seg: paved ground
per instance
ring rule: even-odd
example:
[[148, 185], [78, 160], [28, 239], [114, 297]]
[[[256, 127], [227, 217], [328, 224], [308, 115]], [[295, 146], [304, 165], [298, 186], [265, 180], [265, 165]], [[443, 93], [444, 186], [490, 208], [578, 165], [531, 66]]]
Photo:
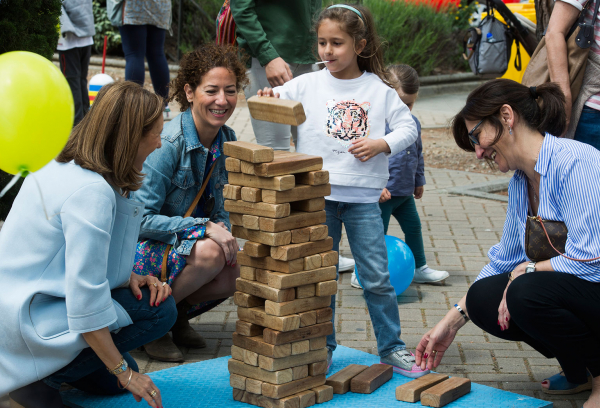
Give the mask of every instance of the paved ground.
[[[497, 201], [449, 195], [446, 188], [500, 179], [502, 176], [489, 175], [440, 169], [426, 168], [427, 185], [423, 199], [417, 201], [417, 206], [422, 220], [424, 240], [428, 264], [433, 268], [449, 270], [450, 274], [445, 286], [438, 286], [413, 284], [399, 299], [399, 309], [402, 325], [402, 337], [409, 348], [414, 349], [423, 334], [437, 323], [453, 304], [463, 296], [487, 260], [486, 253], [491, 246], [499, 241], [505, 216], [506, 204]], [[579, 394], [572, 398], [546, 396], [540, 390], [539, 381], [559, 371], [556, 360], [548, 360], [523, 343], [503, 341], [490, 336], [469, 322], [458, 334], [438, 371], [469, 378], [478, 383], [535, 397], [554, 401], [556, 407], [580, 407], [590, 393]], [[349, 286], [350, 274], [342, 274], [340, 280], [335, 322], [340, 344], [376, 354], [376, 342], [362, 292]], [[194, 327], [205, 336], [209, 347], [199, 350], [184, 350], [187, 364], [230, 354], [231, 337], [237, 318], [234, 303], [230, 300], [193, 321]], [[466, 95], [462, 94], [420, 99], [415, 112], [425, 127], [435, 127], [445, 124], [454, 112], [453, 108], [461, 108]], [[241, 103], [229, 122], [241, 140], [254, 141], [247, 108]], [[144, 352], [132, 353], [146, 373], [177, 365], [149, 360]], [[392, 219], [389, 234], [404, 238], [396, 221]], [[342, 255], [352, 256], [345, 239], [340, 251]]]

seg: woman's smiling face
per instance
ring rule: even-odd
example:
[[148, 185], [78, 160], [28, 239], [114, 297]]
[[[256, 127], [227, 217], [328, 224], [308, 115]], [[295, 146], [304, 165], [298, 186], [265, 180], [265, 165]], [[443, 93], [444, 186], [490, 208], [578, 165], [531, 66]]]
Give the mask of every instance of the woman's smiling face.
[[475, 121], [465, 120], [465, 124], [469, 132], [471, 132], [474, 139], [478, 140], [478, 144], [471, 142], [474, 148], [478, 159], [488, 159], [493, 161], [497, 165], [499, 170], [505, 173], [513, 169], [511, 167], [506, 157], [506, 132], [505, 131], [496, 144], [493, 144], [497, 134], [496, 128], [487, 121], [485, 120], [479, 125], [480, 121]]

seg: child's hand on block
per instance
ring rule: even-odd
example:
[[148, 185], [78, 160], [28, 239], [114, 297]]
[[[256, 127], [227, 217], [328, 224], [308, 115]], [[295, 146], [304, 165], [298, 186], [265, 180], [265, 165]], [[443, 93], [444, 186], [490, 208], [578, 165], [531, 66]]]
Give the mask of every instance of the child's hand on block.
[[274, 97], [279, 98], [280, 96], [280, 94], [279, 93], [275, 93], [273, 92], [273, 88], [266, 87], [262, 90], [259, 89], [257, 92], [258, 97], [263, 96]]
[[383, 188], [382, 192], [380, 196], [379, 203], [382, 203], [387, 201], [391, 199], [391, 194], [387, 188]]
[[362, 138], [359, 140], [352, 140], [352, 146], [347, 150], [352, 154], [358, 159], [362, 162], [364, 162], [374, 157], [380, 153], [386, 152], [389, 153], [391, 152], [390, 148], [387, 143], [384, 139], [376, 139]]

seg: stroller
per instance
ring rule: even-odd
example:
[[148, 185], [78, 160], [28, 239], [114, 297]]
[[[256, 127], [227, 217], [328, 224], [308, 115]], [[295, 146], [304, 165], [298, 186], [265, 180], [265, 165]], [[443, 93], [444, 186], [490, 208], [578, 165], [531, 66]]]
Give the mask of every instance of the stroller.
[[[521, 46], [530, 57], [537, 47], [536, 29], [535, 25], [525, 18], [512, 12], [501, 0], [486, 0], [486, 7], [487, 14], [476, 27], [469, 28], [463, 40], [464, 58], [468, 61], [472, 71], [476, 74], [486, 78], [502, 76], [508, 69], [513, 41], [516, 41], [516, 56], [514, 61], [515, 69], [520, 72], [522, 67], [520, 50]], [[496, 11], [507, 24], [503, 23], [494, 16]]]

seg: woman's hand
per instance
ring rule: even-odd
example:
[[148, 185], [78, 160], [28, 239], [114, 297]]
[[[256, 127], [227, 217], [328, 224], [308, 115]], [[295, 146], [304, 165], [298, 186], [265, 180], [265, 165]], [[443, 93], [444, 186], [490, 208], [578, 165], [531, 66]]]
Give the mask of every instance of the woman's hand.
[[274, 93], [272, 88], [266, 87], [262, 90], [258, 90], [257, 93], [257, 94], [259, 97], [263, 96], [270, 97], [274, 97], [279, 98], [280, 96], [280, 94], [278, 93]]
[[142, 300], [142, 293], [140, 288], [147, 285], [150, 290], [150, 306], [159, 306], [163, 302], [171, 295], [172, 291], [171, 287], [167, 284], [162, 282], [157, 278], [149, 275], [142, 276], [132, 272], [130, 279], [130, 288], [133, 294], [138, 300]]
[[227, 265], [232, 266], [236, 264], [237, 258], [237, 252], [239, 251], [239, 247], [236, 238], [226, 229], [210, 221], [206, 225], [205, 237], [213, 240], [221, 247], [224, 253]]
[[387, 201], [391, 199], [391, 194], [387, 188], [383, 188], [382, 192], [380, 196], [379, 203], [382, 203]]
[[[509, 329], [510, 314], [507, 307], [506, 298], [506, 294], [511, 282], [510, 279], [503, 294], [503, 296], [498, 309], [498, 323], [500, 326], [502, 331]], [[512, 272], [513, 280], [518, 277], [526, 273], [526, 267], [530, 261], [525, 261], [517, 266]]]
[[449, 347], [457, 334], [457, 329], [453, 328], [450, 324], [446, 323], [446, 319], [442, 319], [441, 321], [423, 336], [416, 349], [416, 364], [420, 366], [422, 370], [429, 369], [433, 369], [439, 366], [445, 352]]
[[[132, 393], [136, 401], [139, 402], [143, 399], [147, 401], [148, 405], [155, 408], [162, 408], [162, 398], [159, 390], [148, 376], [139, 373], [130, 369], [117, 376], [122, 387], [128, 386], [125, 388]], [[129, 377], [131, 374], [131, 381], [129, 381]]]
[[352, 146], [347, 150], [363, 163], [370, 159], [383, 152], [391, 152], [391, 151], [387, 143], [384, 139], [380, 139], [360, 138], [362, 139], [352, 141]]

